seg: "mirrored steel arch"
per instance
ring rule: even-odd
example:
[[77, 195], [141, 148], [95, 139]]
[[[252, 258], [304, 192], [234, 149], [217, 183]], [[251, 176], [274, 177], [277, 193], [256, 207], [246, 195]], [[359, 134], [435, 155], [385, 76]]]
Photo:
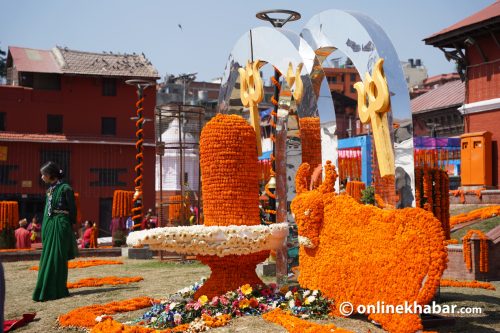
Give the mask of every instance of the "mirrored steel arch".
[[[391, 128], [391, 140], [394, 148], [396, 172], [395, 187], [400, 196], [397, 206], [402, 207], [415, 206], [414, 188], [413, 136], [411, 113], [407, 86], [397, 54], [390, 40], [381, 27], [371, 18], [361, 13], [349, 11], [333, 10], [327, 10], [316, 15], [309, 20], [300, 34], [318, 55], [322, 53], [325, 57], [335, 49], [339, 50], [349, 57], [358, 71], [361, 78], [365, 78], [365, 73], [371, 73], [375, 62], [380, 58], [384, 58], [384, 69], [390, 93], [391, 112], [389, 116], [389, 128]], [[396, 131], [392, 126], [395, 122], [400, 126]], [[320, 110], [320, 118], [325, 114]]]
[[[277, 147], [276, 151], [277, 197], [277, 222], [287, 222], [287, 203], [293, 199], [295, 191], [294, 186], [295, 171], [301, 163], [301, 149], [298, 124], [298, 118], [305, 117], [315, 117], [319, 115], [318, 110], [323, 113], [322, 119], [328, 119], [333, 126], [335, 122], [335, 113], [330, 91], [327, 84], [321, 80], [311, 80], [311, 78], [325, 77], [315, 53], [309, 45], [295, 33], [285, 29], [265, 27], [259, 27], [246, 32], [235, 44], [227, 62], [219, 96], [219, 111], [223, 113], [235, 113], [241, 110], [240, 96], [238, 80], [239, 80], [238, 69], [245, 64], [247, 60], [259, 60], [264, 61], [278, 69], [285, 76], [290, 62], [295, 69], [300, 62], [304, 64], [301, 73], [304, 89], [304, 93], [301, 102], [297, 105], [286, 92], [290, 90], [285, 81], [281, 82], [282, 90], [279, 100], [279, 107], [282, 112], [278, 111], [276, 140]], [[334, 150], [330, 150], [333, 155], [328, 159], [333, 159]], [[316, 86], [314, 82], [319, 82]]]

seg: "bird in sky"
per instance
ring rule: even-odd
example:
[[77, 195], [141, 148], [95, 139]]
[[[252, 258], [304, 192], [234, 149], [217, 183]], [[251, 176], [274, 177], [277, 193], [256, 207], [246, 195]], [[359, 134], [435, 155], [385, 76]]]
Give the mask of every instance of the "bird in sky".
[[182, 25], [180, 24], [178, 24], [178, 28], [179, 27], [182, 32], [183, 30]]

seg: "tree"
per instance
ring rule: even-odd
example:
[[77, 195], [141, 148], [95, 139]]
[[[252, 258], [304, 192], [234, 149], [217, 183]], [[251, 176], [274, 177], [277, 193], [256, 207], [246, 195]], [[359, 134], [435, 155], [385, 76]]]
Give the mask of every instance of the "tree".
[[6, 64], [6, 52], [4, 51], [0, 48], [0, 79], [2, 79], [6, 78], [7, 65]]

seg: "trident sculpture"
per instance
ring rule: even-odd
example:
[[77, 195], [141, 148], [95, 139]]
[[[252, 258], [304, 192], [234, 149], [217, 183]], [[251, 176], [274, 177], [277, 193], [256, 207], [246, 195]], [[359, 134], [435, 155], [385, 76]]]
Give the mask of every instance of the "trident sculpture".
[[295, 88], [292, 94], [297, 104], [300, 104], [303, 94], [303, 83], [301, 78], [300, 75], [303, 65], [303, 63], [299, 63], [296, 68], [296, 72], [294, 74], [293, 70], [293, 66], [291, 62], [289, 62], [289, 65], [287, 73], [285, 79], [290, 89], [294, 84], [295, 82]]
[[253, 62], [247, 61], [245, 68], [239, 68], [238, 70], [240, 74], [240, 96], [243, 106], [249, 108], [251, 126], [254, 128], [256, 136], [258, 156], [262, 155], [261, 137], [260, 128], [260, 117], [258, 108], [258, 104], [263, 100], [264, 93], [262, 80], [260, 76], [260, 67], [264, 64], [258, 60]]
[[383, 58], [380, 58], [376, 63], [373, 69], [372, 74], [366, 73], [364, 82], [356, 82], [353, 87], [357, 90], [358, 96], [358, 112], [361, 122], [367, 124], [370, 120], [374, 139], [380, 173], [382, 177], [389, 175], [395, 175], [395, 165], [393, 149], [391, 141], [387, 114], [390, 110], [389, 92], [388, 87], [383, 70]]

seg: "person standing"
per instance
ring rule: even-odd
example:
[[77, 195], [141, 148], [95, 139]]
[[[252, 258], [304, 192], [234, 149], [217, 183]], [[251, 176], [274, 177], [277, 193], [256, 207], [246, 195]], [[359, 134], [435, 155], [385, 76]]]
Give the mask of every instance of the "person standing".
[[82, 241], [82, 248], [89, 248], [90, 246], [93, 230], [93, 222], [92, 222], [88, 220], [84, 223], [85, 230], [83, 234]]
[[22, 219], [19, 223], [19, 228], [15, 229], [16, 247], [18, 249], [27, 249], [31, 248], [31, 235], [30, 231], [27, 230], [27, 221], [26, 219]]
[[36, 216], [33, 216], [32, 221], [28, 226], [27, 230], [31, 232], [31, 239], [32, 243], [40, 243], [41, 241], [41, 225], [39, 224]]
[[42, 166], [40, 170], [42, 179], [49, 187], [47, 194], [42, 226], [42, 242], [43, 244], [39, 267], [37, 283], [32, 297], [34, 301], [44, 301], [57, 299], [69, 296], [69, 292], [67, 288], [68, 266], [68, 260], [76, 258], [77, 252], [77, 247], [73, 227], [76, 223], [76, 207], [73, 189], [69, 185], [62, 181], [63, 173], [57, 165], [53, 162], [48, 162]]

